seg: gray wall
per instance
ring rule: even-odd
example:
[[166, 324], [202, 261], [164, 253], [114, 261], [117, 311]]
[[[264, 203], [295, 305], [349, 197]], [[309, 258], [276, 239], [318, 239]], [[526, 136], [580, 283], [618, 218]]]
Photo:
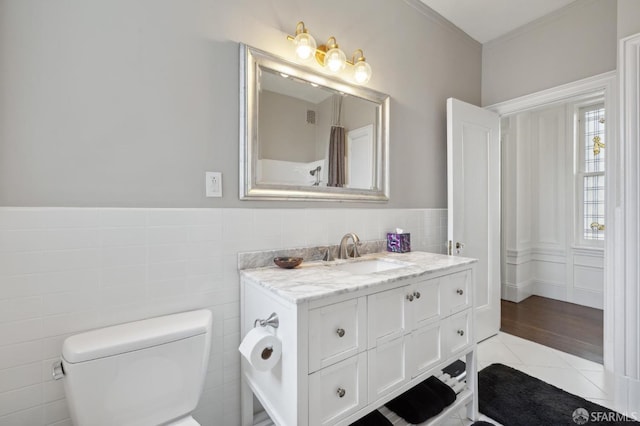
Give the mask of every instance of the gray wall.
[[622, 38], [640, 33], [640, 1], [636, 0], [617, 0], [618, 6], [618, 38]]
[[297, 162], [310, 162], [316, 160], [316, 125], [307, 123], [307, 110], [316, 110], [316, 106], [312, 103], [303, 101], [299, 99], [273, 92], [262, 90], [260, 94], [260, 103], [258, 116], [259, 130], [259, 159], [272, 159]]
[[[391, 95], [391, 200], [387, 207], [446, 207], [446, 152], [445, 99], [453, 96], [474, 104], [480, 103], [481, 46], [449, 24], [421, 12], [413, 0], [322, 0], [183, 0], [67, 0], [0, 0], [0, 206], [264, 207], [320, 206], [316, 203], [246, 202], [238, 201], [238, 41], [293, 60], [292, 45], [284, 38], [301, 18], [320, 42], [334, 34], [347, 53], [362, 47], [374, 70], [368, 86]], [[224, 196], [221, 200], [204, 198], [204, 171], [222, 171]], [[338, 203], [325, 203], [321, 206], [344, 206]]]
[[[482, 105], [489, 105], [616, 69], [617, 33], [617, 13], [615, 0], [579, 0], [556, 13], [549, 15], [497, 39], [483, 45], [482, 74]], [[637, 12], [627, 19], [638, 21]], [[638, 4], [638, 0], [630, 0]]]
[[345, 97], [342, 106], [342, 115], [341, 122], [347, 131], [353, 130], [365, 126], [375, 124], [372, 118], [376, 116], [376, 106], [372, 103], [358, 98], [350, 97]]

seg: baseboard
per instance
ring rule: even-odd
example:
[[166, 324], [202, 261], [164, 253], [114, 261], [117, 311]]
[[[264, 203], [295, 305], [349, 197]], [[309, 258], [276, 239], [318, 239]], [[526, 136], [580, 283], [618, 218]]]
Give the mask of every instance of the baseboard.
[[572, 296], [572, 300], [569, 300], [569, 302], [598, 309], [604, 309], [604, 297], [602, 292], [597, 292], [586, 290], [579, 289], [574, 287]]
[[637, 421], [640, 421], [640, 380], [634, 379], [626, 376], [615, 374], [615, 390], [614, 409], [619, 412]]
[[[604, 308], [603, 300], [604, 298], [602, 293], [574, 288], [570, 299], [568, 289], [564, 283], [557, 283], [538, 280], [532, 280], [530, 287], [529, 294], [580, 305], [600, 309]], [[508, 299], [507, 300], [515, 301], [516, 300]]]
[[630, 379], [629, 388], [629, 406], [628, 413], [633, 414], [634, 420], [640, 421], [640, 380], [634, 380]]
[[533, 280], [532, 285], [533, 289], [532, 294], [544, 297], [562, 301], [567, 301], [567, 286], [563, 283], [555, 283], [536, 280]]
[[528, 281], [517, 285], [509, 283], [503, 283], [501, 287], [501, 298], [505, 300], [513, 302], [518, 303], [524, 300], [533, 294], [532, 291], [532, 281]]

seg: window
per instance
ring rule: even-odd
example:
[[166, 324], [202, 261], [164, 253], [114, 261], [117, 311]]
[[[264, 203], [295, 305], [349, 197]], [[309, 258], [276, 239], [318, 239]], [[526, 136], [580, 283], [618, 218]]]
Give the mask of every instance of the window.
[[579, 218], [577, 222], [580, 229], [581, 240], [585, 243], [598, 245], [597, 241], [603, 241], [605, 237], [605, 151], [605, 114], [604, 105], [600, 103], [580, 108], [579, 113], [578, 164], [577, 171], [579, 202]]

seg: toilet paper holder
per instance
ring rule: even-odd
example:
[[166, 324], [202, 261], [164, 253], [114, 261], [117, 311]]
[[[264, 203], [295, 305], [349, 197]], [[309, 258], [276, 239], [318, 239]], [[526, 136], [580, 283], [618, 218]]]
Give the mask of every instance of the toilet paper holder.
[[276, 329], [279, 327], [279, 320], [278, 315], [274, 312], [266, 319], [256, 319], [254, 322], [254, 328], [258, 326], [258, 325], [262, 327], [270, 326]]

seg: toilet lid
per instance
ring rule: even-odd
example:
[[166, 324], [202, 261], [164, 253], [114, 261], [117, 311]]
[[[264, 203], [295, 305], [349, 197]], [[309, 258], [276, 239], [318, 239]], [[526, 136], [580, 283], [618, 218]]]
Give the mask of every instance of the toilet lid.
[[211, 312], [207, 310], [198, 310], [152, 318], [98, 329], [70, 336], [63, 342], [62, 357], [67, 363], [78, 363], [131, 352], [181, 340], [186, 338], [208, 333], [211, 328]]

